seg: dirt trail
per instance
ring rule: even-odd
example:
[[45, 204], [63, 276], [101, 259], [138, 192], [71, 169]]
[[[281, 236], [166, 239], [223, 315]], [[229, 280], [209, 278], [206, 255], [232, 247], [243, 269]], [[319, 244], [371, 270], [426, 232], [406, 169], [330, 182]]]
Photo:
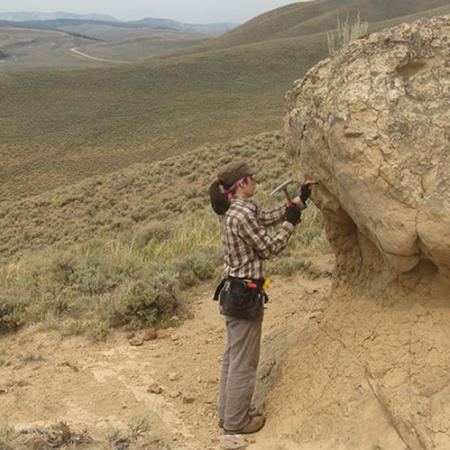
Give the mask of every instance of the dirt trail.
[[76, 48], [71, 48], [70, 51], [77, 55], [87, 59], [114, 64], [131, 64], [131, 62], [118, 60], [113, 60], [102, 58], [92, 56], [80, 51], [79, 48], [74, 47]]
[[[48, 425], [62, 420], [78, 430], [86, 428], [92, 436], [103, 441], [110, 428], [126, 429], [129, 420], [136, 417], [148, 417], [155, 435], [162, 448], [190, 450], [218, 449], [217, 437], [221, 434], [217, 424], [216, 406], [218, 397], [220, 364], [225, 341], [223, 321], [211, 296], [214, 286], [209, 283], [188, 293], [193, 317], [178, 328], [169, 329], [166, 336], [138, 347], [130, 346], [123, 332], [112, 334], [105, 343], [94, 344], [82, 336], [62, 337], [59, 331], [45, 331], [37, 327], [26, 330], [12, 337], [0, 338], [0, 424], [8, 424], [20, 428], [35, 425]], [[308, 279], [300, 276], [290, 278], [276, 277], [270, 290], [271, 298], [265, 319], [259, 393], [259, 399], [272, 389], [269, 375], [273, 368], [280, 369], [283, 355], [293, 344], [301, 341], [303, 324], [321, 314], [314, 299], [326, 300], [331, 278]], [[262, 449], [267, 438], [256, 435], [249, 439], [249, 448]], [[161, 394], [148, 393], [147, 388], [155, 382], [164, 389]], [[329, 256], [321, 260], [325, 267], [331, 267], [332, 261]], [[285, 440], [285, 449], [294, 448]]]

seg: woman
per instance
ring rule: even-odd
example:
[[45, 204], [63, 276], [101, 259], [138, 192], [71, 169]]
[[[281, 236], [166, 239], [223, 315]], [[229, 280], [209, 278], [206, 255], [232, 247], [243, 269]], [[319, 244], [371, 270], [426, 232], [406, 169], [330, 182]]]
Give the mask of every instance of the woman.
[[[246, 434], [258, 431], [265, 425], [265, 416], [250, 417], [249, 411], [255, 384], [257, 366], [259, 361], [262, 323], [264, 312], [264, 302], [266, 298], [264, 291], [263, 261], [278, 254], [286, 245], [296, 226], [300, 221], [301, 207], [296, 203], [269, 211], [260, 211], [257, 206], [251, 199], [255, 192], [256, 183], [253, 177], [254, 173], [243, 160], [226, 165], [218, 174], [218, 178], [210, 187], [211, 204], [216, 213], [220, 215], [221, 233], [224, 252], [224, 264], [225, 278], [215, 295], [220, 299], [220, 311], [225, 317], [227, 333], [227, 343], [222, 367], [219, 408], [219, 425], [224, 428], [225, 434]], [[304, 202], [310, 196], [309, 184], [302, 187], [301, 204], [305, 208]], [[267, 227], [281, 223], [281, 228], [273, 238], [268, 234]]]

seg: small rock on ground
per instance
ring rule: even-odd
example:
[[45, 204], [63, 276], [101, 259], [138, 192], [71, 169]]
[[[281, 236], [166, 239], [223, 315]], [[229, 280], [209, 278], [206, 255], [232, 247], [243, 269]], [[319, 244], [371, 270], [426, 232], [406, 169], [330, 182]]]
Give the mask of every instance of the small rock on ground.
[[161, 386], [160, 387], [157, 383], [153, 383], [148, 387], [147, 392], [157, 394], [161, 394], [163, 390]]
[[134, 338], [128, 341], [131, 346], [139, 346], [143, 345], [144, 342], [143, 339], [138, 338]]
[[169, 380], [172, 381], [176, 381], [180, 379], [180, 375], [178, 373], [174, 372], [173, 372], [169, 374]]
[[143, 337], [144, 342], [145, 341], [149, 341], [157, 339], [158, 336], [157, 331], [155, 328], [151, 328], [147, 329]]

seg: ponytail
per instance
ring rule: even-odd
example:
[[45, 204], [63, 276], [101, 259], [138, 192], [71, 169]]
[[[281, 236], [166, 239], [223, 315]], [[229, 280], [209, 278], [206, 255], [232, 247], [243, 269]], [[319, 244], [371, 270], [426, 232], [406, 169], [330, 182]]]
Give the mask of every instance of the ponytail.
[[223, 186], [219, 180], [215, 180], [211, 185], [209, 189], [210, 199], [212, 208], [217, 214], [221, 216], [225, 214], [229, 208], [230, 204], [230, 201], [226, 192], [225, 191]]

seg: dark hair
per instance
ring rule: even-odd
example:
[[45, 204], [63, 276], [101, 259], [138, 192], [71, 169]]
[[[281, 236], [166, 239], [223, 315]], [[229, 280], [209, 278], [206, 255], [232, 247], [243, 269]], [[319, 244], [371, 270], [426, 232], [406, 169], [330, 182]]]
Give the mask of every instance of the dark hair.
[[217, 214], [221, 216], [225, 214], [229, 208], [230, 202], [227, 197], [227, 195], [224, 191], [224, 189], [220, 181], [216, 179], [210, 186], [209, 190], [211, 205], [213, 209]]

